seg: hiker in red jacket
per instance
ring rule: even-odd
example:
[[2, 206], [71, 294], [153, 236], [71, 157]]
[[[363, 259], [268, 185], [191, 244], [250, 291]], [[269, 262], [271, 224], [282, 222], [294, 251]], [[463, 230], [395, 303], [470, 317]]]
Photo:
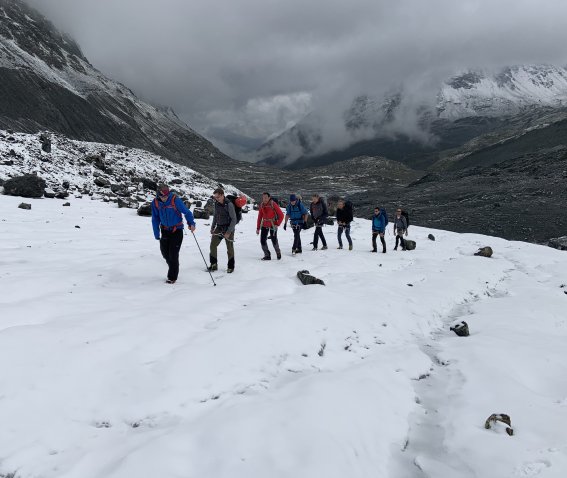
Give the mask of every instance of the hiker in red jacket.
[[277, 229], [284, 219], [284, 215], [277, 202], [273, 200], [268, 192], [264, 192], [262, 195], [262, 202], [259, 209], [257, 223], [257, 229], [256, 234], [261, 234], [261, 244], [264, 254], [263, 260], [271, 260], [271, 253], [268, 247], [267, 242], [268, 236], [271, 240], [276, 253], [278, 261], [281, 259], [281, 253], [277, 237]]

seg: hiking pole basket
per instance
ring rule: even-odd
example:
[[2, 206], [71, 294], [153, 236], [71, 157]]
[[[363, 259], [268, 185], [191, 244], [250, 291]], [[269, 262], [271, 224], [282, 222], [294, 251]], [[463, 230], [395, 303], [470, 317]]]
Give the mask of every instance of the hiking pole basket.
[[196, 237], [193, 231], [191, 231], [192, 234], [198, 247], [200, 253], [202, 257], [205, 264], [206, 268], [209, 273], [214, 286], [216, 286], [216, 283], [212, 275], [212, 273], [208, 266], [201, 249]]

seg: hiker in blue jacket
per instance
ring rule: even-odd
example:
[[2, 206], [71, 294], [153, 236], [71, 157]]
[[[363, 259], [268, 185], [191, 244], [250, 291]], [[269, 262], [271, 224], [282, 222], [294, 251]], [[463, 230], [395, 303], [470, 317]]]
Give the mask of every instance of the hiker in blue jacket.
[[386, 253], [386, 245], [384, 237], [386, 227], [388, 223], [388, 219], [385, 210], [375, 207], [372, 219], [372, 245], [373, 247], [372, 252], [377, 253], [377, 244], [376, 240], [377, 236], [380, 236], [380, 240], [382, 244], [383, 248], [382, 253]]
[[307, 219], [308, 211], [296, 194], [291, 194], [289, 200], [289, 204], [287, 205], [284, 225], [283, 227], [285, 231], [287, 228], [288, 219], [294, 234], [294, 240], [292, 248], [292, 255], [301, 254], [302, 252], [302, 248], [300, 234], [301, 231], [305, 226]]
[[170, 191], [169, 187], [165, 184], [161, 184], [158, 188], [156, 197], [151, 206], [152, 214], [152, 224], [155, 239], [160, 241], [160, 246], [161, 254], [169, 266], [166, 283], [170, 284], [174, 284], [178, 278], [179, 268], [179, 255], [180, 249], [183, 239], [183, 214], [188, 224], [188, 228], [193, 232], [196, 226], [192, 212], [187, 207], [183, 201]]

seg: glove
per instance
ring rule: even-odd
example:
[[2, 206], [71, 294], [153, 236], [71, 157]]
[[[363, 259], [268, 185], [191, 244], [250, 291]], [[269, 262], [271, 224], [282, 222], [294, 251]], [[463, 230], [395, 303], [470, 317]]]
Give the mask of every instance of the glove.
[[160, 239], [160, 237], [155, 237], [155, 239], [159, 241]]
[[283, 230], [284, 228], [284, 232], [287, 228], [287, 223], [284, 223]]

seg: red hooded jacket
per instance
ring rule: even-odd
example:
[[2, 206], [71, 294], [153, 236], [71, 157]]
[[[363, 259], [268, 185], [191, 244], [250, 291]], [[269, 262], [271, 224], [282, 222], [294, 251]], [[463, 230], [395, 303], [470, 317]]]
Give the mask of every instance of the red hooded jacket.
[[260, 229], [262, 227], [272, 227], [275, 225], [279, 226], [282, 222], [284, 218], [284, 214], [278, 204], [271, 199], [266, 205], [262, 203], [258, 213], [257, 225], [257, 229]]

